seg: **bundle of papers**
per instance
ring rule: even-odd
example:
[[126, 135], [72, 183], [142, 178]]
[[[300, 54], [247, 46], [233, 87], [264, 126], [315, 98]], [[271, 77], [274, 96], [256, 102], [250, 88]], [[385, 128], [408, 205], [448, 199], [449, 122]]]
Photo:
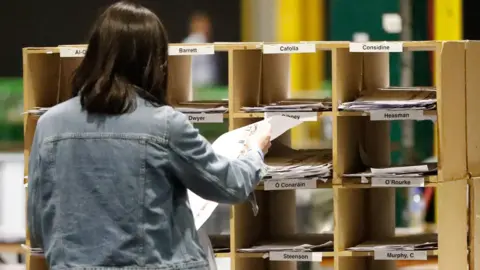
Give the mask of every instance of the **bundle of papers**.
[[362, 244], [355, 247], [348, 248], [348, 250], [355, 251], [373, 251], [381, 249], [388, 250], [398, 250], [402, 251], [421, 250], [434, 250], [438, 249], [438, 243], [436, 242], [428, 242], [417, 244], [398, 244], [380, 245], [372, 243], [367, 243], [367, 242]]
[[228, 101], [192, 101], [190, 102], [182, 102], [175, 106], [176, 110], [177, 110], [183, 113], [227, 113], [228, 111]]
[[28, 253], [33, 256], [44, 256], [44, 252], [42, 248], [32, 248], [29, 246], [22, 244], [21, 247]]
[[348, 250], [355, 251], [373, 251], [382, 249], [383, 250], [407, 250], [434, 250], [438, 248], [438, 242], [436, 234], [425, 234], [423, 235], [413, 235], [402, 237], [398, 237], [387, 239], [375, 241], [367, 241], [361, 244], [354, 247], [348, 248]]
[[311, 99], [307, 100], [297, 99], [288, 99], [290, 100], [281, 101], [274, 103], [266, 105], [262, 105], [251, 107], [242, 107], [241, 110], [245, 112], [289, 112], [296, 111], [294, 112], [303, 111], [322, 111], [331, 110], [332, 107], [331, 100], [327, 99], [319, 100]]
[[259, 245], [248, 248], [237, 249], [239, 252], [250, 253], [263, 253], [275, 251], [282, 251], [305, 252], [333, 251], [333, 241], [328, 241], [321, 244], [314, 245], [308, 244], [304, 244], [298, 245], [286, 243], [279, 243]]
[[437, 174], [437, 163], [430, 163], [432, 164], [427, 164], [411, 166], [402, 166], [382, 168], [371, 168], [365, 172], [346, 174], [342, 175], [345, 177], [393, 177], [397, 178], [406, 177], [419, 177], [433, 175]]
[[272, 150], [268, 153], [266, 158], [267, 168], [267, 173], [263, 180], [265, 181], [276, 180], [286, 180], [311, 179], [322, 180], [325, 182], [331, 177], [333, 168], [331, 160], [332, 160], [332, 154], [331, 149], [319, 150], [294, 150], [280, 143], [276, 143], [272, 145]]
[[40, 116], [47, 112], [50, 108], [51, 107], [34, 107], [34, 108], [25, 112], [25, 113], [35, 115]]
[[374, 90], [365, 90], [360, 92], [360, 96], [355, 100], [350, 102], [345, 102], [339, 105], [339, 110], [350, 111], [360, 111], [383, 110], [431, 110], [436, 108], [436, 92], [434, 88], [409, 88], [391, 87], [389, 88], [381, 88]]

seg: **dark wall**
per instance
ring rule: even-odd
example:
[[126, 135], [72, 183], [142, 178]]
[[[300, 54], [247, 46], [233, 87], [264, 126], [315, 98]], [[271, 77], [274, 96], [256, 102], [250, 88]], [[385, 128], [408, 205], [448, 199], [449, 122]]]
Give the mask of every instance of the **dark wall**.
[[[115, 1], [110, 0], [0, 0], [0, 76], [21, 76], [21, 47], [56, 46], [62, 44], [74, 44], [85, 43], [91, 25], [102, 9]], [[240, 0], [145, 0], [140, 2], [155, 11], [163, 21], [168, 31], [171, 42], [179, 42], [188, 35], [189, 16], [196, 10], [204, 11], [211, 17], [213, 28], [213, 37], [215, 41], [240, 41]], [[219, 54], [219, 69], [222, 82], [226, 84], [227, 72], [227, 54]]]
[[463, 30], [463, 39], [476, 40], [480, 40], [480, 18], [478, 15], [478, 11], [476, 8], [478, 5], [478, 0], [463, 0], [463, 25], [464, 23]]

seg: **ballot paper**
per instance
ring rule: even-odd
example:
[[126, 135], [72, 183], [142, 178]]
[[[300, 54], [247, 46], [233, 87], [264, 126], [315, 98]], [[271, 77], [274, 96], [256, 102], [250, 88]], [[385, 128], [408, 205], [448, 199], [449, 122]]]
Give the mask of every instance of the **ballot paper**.
[[[198, 107], [178, 106], [180, 107], [175, 107], [176, 110], [181, 112], [190, 114], [191, 113], [226, 113], [228, 112], [228, 108], [224, 106], [206, 108]], [[34, 107], [36, 108], [27, 111], [26, 113], [34, 115], [40, 116], [47, 112], [50, 108], [44, 107]]]
[[28, 110], [22, 114], [28, 114], [40, 116], [47, 112], [50, 108], [51, 107], [35, 107], [32, 109]]
[[331, 149], [313, 150], [296, 150], [275, 141], [272, 146], [268, 156], [266, 160], [267, 164], [267, 173], [263, 180], [264, 182], [271, 181], [308, 180], [320, 180], [326, 182], [332, 175], [332, 154]]
[[420, 234], [414, 235], [392, 237], [381, 240], [373, 240], [364, 242], [354, 247], [347, 248], [348, 250], [355, 251], [374, 251], [382, 249], [383, 250], [434, 250], [438, 248], [438, 238], [436, 234]]
[[311, 100], [289, 99], [291, 100], [281, 101], [277, 102], [266, 105], [262, 105], [250, 107], [242, 107], [241, 110], [245, 112], [291, 112], [314, 111], [322, 111], [331, 110], [332, 106], [331, 104], [331, 100], [327, 99], [321, 100]]
[[181, 112], [184, 113], [226, 113], [228, 112], [228, 108], [221, 106], [220, 107], [212, 108], [205, 108], [187, 107], [176, 107], [176, 110]]
[[297, 245], [289, 243], [276, 243], [260, 245], [255, 246], [248, 248], [244, 248], [238, 249], [239, 252], [248, 253], [261, 253], [275, 251], [287, 251], [304, 252], [327, 251], [331, 251], [333, 248], [333, 241], [326, 241], [325, 243], [313, 245], [311, 244], [303, 244]]
[[[283, 116], [275, 116], [268, 118], [235, 130], [226, 133], [220, 136], [212, 145], [213, 150], [218, 154], [231, 159], [236, 159], [248, 150], [247, 144], [250, 137], [256, 133], [260, 129], [263, 124], [270, 123], [271, 127], [271, 140], [273, 140], [292, 128], [302, 123], [301, 121]], [[188, 193], [190, 204], [195, 220], [195, 224], [197, 229], [201, 228], [204, 223], [206, 222], [218, 205], [218, 203], [204, 199], [189, 190]], [[251, 197], [250, 199], [255, 212], [256, 205], [255, 198]], [[266, 173], [267, 167], [265, 167], [264, 176]]]
[[175, 109], [183, 113], [228, 113], [228, 100], [226, 101], [222, 100], [218, 101], [212, 100], [204, 100], [202, 101], [196, 101], [180, 102], [179, 104], [175, 105]]
[[384, 110], [431, 110], [436, 108], [437, 99], [436, 98], [436, 92], [434, 88], [409, 88], [392, 87], [388, 88], [381, 88], [373, 90], [364, 90], [359, 92], [359, 97], [353, 101], [341, 103], [338, 108], [339, 110], [350, 111], [361, 111]]
[[343, 177], [399, 177], [397, 178], [406, 177], [419, 177], [431, 175], [435, 175], [437, 172], [437, 163], [432, 163], [430, 164], [426, 164], [410, 166], [401, 166], [381, 168], [370, 168], [364, 172], [344, 174]]

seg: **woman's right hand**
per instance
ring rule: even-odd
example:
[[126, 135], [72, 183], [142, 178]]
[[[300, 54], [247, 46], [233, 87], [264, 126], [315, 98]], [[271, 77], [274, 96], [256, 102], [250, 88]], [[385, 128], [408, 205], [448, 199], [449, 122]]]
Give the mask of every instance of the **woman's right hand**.
[[251, 143], [259, 148], [263, 153], [265, 155], [268, 151], [271, 146], [271, 130], [272, 128], [270, 123], [265, 121], [260, 125], [258, 127], [257, 131], [251, 140]]

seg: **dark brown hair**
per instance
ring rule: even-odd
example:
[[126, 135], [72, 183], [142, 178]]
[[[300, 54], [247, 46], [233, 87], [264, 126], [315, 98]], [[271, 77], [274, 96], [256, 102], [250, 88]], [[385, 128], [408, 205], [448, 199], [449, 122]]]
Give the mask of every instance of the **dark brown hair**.
[[128, 1], [121, 1], [110, 6], [99, 18], [95, 24], [89, 40], [85, 57], [75, 72], [72, 79], [73, 96], [80, 96], [82, 108], [90, 113], [121, 114], [133, 111], [136, 107], [137, 94], [156, 106], [166, 105], [166, 93], [168, 73], [168, 37], [163, 25], [159, 18], [150, 10], [138, 4]]

